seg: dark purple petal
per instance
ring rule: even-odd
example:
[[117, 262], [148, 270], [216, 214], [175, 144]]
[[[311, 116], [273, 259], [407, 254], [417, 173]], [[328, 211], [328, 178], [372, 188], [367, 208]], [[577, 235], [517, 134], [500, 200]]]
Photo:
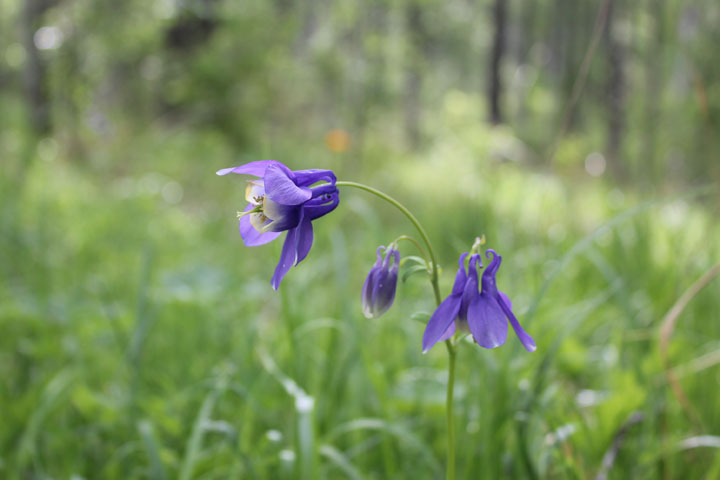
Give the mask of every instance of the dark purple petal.
[[[257, 246], [265, 244], [273, 240], [279, 236], [281, 232], [270, 232], [260, 233], [255, 227], [251, 225], [250, 216], [246, 215], [239, 219], [239, 230], [244, 243], [247, 246]], [[255, 207], [252, 205], [248, 205], [245, 210], [246, 212]]]
[[481, 283], [482, 281], [482, 291], [495, 294], [497, 292], [496, 279], [496, 274], [502, 260], [502, 257], [493, 250], [489, 249], [486, 253], [486, 257], [489, 259], [492, 253], [492, 259], [490, 263], [483, 273]]
[[437, 341], [436, 343], [442, 342], [452, 338], [455, 333], [456, 329], [455, 322], [452, 322], [445, 332], [442, 335]]
[[[372, 293], [371, 301], [373, 313], [373, 317], [378, 318], [387, 311], [393, 303], [395, 298], [400, 256], [398, 250], [391, 248], [386, 252], [385, 259], [380, 270], [377, 275]], [[389, 259], [394, 258], [394, 264], [388, 269]]]
[[464, 264], [464, 259], [467, 257], [468, 253], [463, 253], [459, 259], [459, 268], [456, 274], [456, 277], [453, 285], [452, 292], [453, 295], [460, 295], [463, 293], [467, 279], [466, 270]]
[[373, 301], [373, 291], [378, 280], [378, 276], [382, 274], [382, 267], [378, 266], [373, 266], [370, 271], [364, 283], [361, 298], [361, 305], [363, 313], [366, 318], [375, 318], [375, 311]]
[[303, 206], [304, 213], [312, 220], [319, 218], [334, 210], [339, 205], [339, 193], [337, 191], [331, 194], [328, 194], [330, 198], [321, 197], [316, 199], [312, 199]]
[[376, 252], [376, 262], [370, 271], [364, 283], [361, 296], [361, 304], [364, 315], [368, 318], [373, 318], [372, 295], [378, 272], [382, 269], [382, 256], [381, 252], [384, 250], [385, 246], [379, 246]]
[[394, 262], [391, 268], [391, 273], [393, 270], [396, 274], [397, 273], [399, 269], [400, 260], [401, 260], [399, 251], [394, 248], [391, 248], [387, 255], [388, 257], [392, 255], [393, 257]]
[[294, 264], [297, 257], [296, 242], [297, 228], [289, 230], [285, 240], [279, 261], [271, 281], [272, 288], [276, 290], [278, 289], [282, 280], [289, 270]]
[[[374, 276], [371, 281], [372, 285], [372, 289], [370, 292], [370, 297], [369, 308], [367, 312], [364, 312], [367, 318], [377, 318], [388, 309], [383, 307], [380, 302], [380, 298], [382, 294], [382, 290], [388, 284], [389, 271], [382, 266], [374, 272]], [[368, 313], [371, 316], [367, 316]]]
[[230, 173], [251, 175], [259, 177], [263, 176], [268, 166], [278, 164], [283, 165], [279, 162], [272, 160], [262, 160], [248, 163], [240, 166], [221, 169], [216, 172], [217, 175], [225, 175]]
[[[362, 300], [363, 314], [368, 318], [378, 318], [388, 310], [394, 301], [396, 290], [400, 257], [399, 252], [391, 246], [387, 249], [384, 260], [382, 260], [381, 252], [384, 247], [380, 246], [377, 251], [377, 260], [367, 277], [363, 287]], [[391, 260], [395, 261], [389, 266]]]
[[478, 275], [477, 270], [480, 263], [480, 256], [477, 254], [473, 254], [468, 263], [468, 274], [465, 285], [462, 292], [462, 301], [460, 310], [458, 314], [459, 319], [463, 322], [466, 322], [468, 308], [473, 298], [479, 295], [478, 284]]
[[[489, 305], [491, 303], [497, 306], [497, 308], [492, 308], [493, 312], [499, 309], [510, 323], [519, 339], [525, 348], [530, 352], [536, 351], [536, 345], [533, 339], [521, 326], [512, 311], [512, 304], [508, 296], [498, 290], [495, 277], [501, 263], [502, 258], [493, 250], [488, 250], [486, 254], [488, 257], [493, 256], [492, 260], [483, 275], [482, 282], [482, 294], [483, 298], [493, 299], [488, 301]], [[507, 329], [506, 323], [503, 321], [505, 333]]]
[[273, 221], [263, 229], [267, 231], [282, 232], [298, 226], [300, 219], [302, 207], [297, 205], [286, 205], [278, 203], [266, 197], [264, 203], [263, 213]]
[[505, 343], [507, 336], [507, 321], [504, 313], [494, 296], [488, 295], [483, 292], [482, 294], [473, 298], [468, 309], [467, 316], [467, 320], [468, 326], [476, 342], [481, 346], [488, 349], [497, 347]]
[[291, 267], [298, 264], [305, 259], [310, 250], [313, 240], [313, 232], [311, 220], [305, 216], [301, 210], [298, 226], [288, 231], [279, 262], [277, 266], [271, 282], [274, 289], [277, 290], [282, 280]]
[[498, 291], [499, 296], [509, 309], [512, 310], [512, 304], [508, 296], [502, 292], [500, 291]]
[[263, 179], [266, 195], [274, 201], [280, 204], [289, 205], [298, 205], [304, 203], [312, 197], [310, 189], [306, 187], [298, 187], [289, 176], [287, 168], [280, 165], [272, 165], [266, 168]]
[[451, 294], [440, 304], [433, 314], [428, 323], [425, 330], [422, 341], [423, 353], [425, 353], [437, 343], [444, 335], [457, 316], [459, 311], [462, 298], [462, 294]]
[[310, 169], [306, 170], [301, 170], [293, 172], [295, 177], [296, 184], [299, 186], [309, 186], [320, 181], [326, 181], [331, 183], [334, 185], [336, 181], [336, 176], [331, 170]]
[[507, 317], [517, 336], [527, 351], [531, 352], [535, 351], [537, 347], [533, 338], [528, 334], [524, 330], [514, 315], [510, 307], [510, 300], [501, 292], [499, 292], [501, 301], [499, 302], [501, 308]]
[[313, 229], [311, 219], [301, 212], [301, 218], [296, 230], [297, 230], [296, 237], [296, 245], [297, 257], [294, 264], [296, 265], [306, 258], [311, 248], [313, 241]]
[[[326, 202], [331, 199], [330, 195], [337, 192], [338, 190], [336, 186], [328, 184], [324, 184], [319, 186], [310, 189], [313, 199], [317, 199], [320, 201]], [[324, 197], [325, 198], [319, 198]]]

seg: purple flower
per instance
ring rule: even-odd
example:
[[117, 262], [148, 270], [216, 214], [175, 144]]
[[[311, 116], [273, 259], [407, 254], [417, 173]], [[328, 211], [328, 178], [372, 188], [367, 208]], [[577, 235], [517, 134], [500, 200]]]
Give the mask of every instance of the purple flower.
[[[377, 252], [377, 259], [375, 264], [371, 269], [365, 281], [362, 292], [362, 307], [364, 315], [368, 318], [378, 318], [388, 310], [394, 301], [396, 290], [400, 256], [394, 245], [392, 243], [387, 249], [383, 246], [378, 247]], [[384, 261], [381, 252], [386, 249]], [[395, 260], [390, 267], [391, 256]]]
[[[231, 173], [252, 175], [260, 179], [248, 181], [246, 192], [247, 207], [238, 215], [240, 233], [246, 246], [256, 246], [265, 244], [275, 239], [284, 231], [288, 232], [283, 247], [280, 260], [275, 270], [271, 283], [273, 288], [277, 290], [283, 278], [291, 267], [301, 262], [307, 255], [312, 245], [313, 235], [312, 221], [334, 210], [339, 202], [339, 193], [335, 185], [336, 177], [331, 170], [308, 170], [292, 171], [280, 162], [269, 160], [263, 160], [220, 170], [216, 174], [223, 175]], [[325, 181], [330, 183], [311, 187], [319, 181]]]
[[536, 349], [536, 344], [530, 335], [525, 332], [513, 314], [510, 299], [497, 289], [495, 277], [502, 258], [493, 250], [488, 250], [486, 256], [490, 259], [492, 254], [491, 263], [483, 273], [481, 282], [482, 290], [478, 293], [478, 268], [482, 267], [480, 255], [474, 254], [470, 257], [467, 274], [463, 263], [468, 253], [461, 255], [459, 262], [459, 267], [451, 294], [443, 301], [433, 314], [426, 328], [423, 338], [423, 352], [427, 352], [436, 343], [451, 338], [457, 328], [468, 329], [477, 343], [484, 348], [494, 348], [504, 344], [507, 336], [507, 322], [509, 321], [524, 347], [531, 352]]

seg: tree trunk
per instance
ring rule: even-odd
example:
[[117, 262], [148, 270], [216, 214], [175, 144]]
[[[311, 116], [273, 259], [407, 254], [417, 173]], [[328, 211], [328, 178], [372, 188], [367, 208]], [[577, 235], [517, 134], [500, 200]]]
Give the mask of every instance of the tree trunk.
[[617, 14], [616, 5], [611, 1], [608, 7], [608, 14], [605, 32], [605, 40], [608, 63], [608, 73], [606, 90], [608, 99], [607, 103], [608, 111], [608, 133], [606, 150], [608, 167], [613, 175], [617, 178], [622, 178], [624, 170], [620, 157], [625, 123], [625, 81], [623, 65], [623, 51], [622, 46], [614, 36], [615, 18]]
[[405, 130], [407, 141], [411, 149], [418, 149], [421, 139], [421, 118], [422, 114], [421, 103], [422, 81], [422, 68], [427, 48], [427, 34], [424, 27], [421, 7], [413, 0], [409, 0], [406, 9], [406, 18], [409, 42], [409, 53], [406, 67], [405, 78]]
[[665, 33], [664, 28], [664, 22], [665, 0], [650, 0], [648, 11], [653, 12], [655, 21], [653, 38], [649, 41], [649, 50], [646, 54], [646, 82], [645, 117], [644, 156], [652, 167], [654, 181], [663, 178], [663, 166], [661, 161], [656, 158], [657, 152], [657, 132], [660, 115], [662, 76], [662, 57]]
[[502, 85], [501, 75], [502, 61], [505, 51], [506, 11], [506, 0], [495, 0], [493, 9], [494, 31], [492, 50], [490, 60], [489, 73], [490, 77], [489, 82], [489, 89], [488, 93], [489, 97], [490, 119], [491, 123], [498, 124], [503, 121], [503, 117], [501, 109]]
[[316, 31], [318, 26], [318, 19], [317, 4], [318, 0], [308, 0], [305, 2], [301, 2], [301, 7], [298, 11], [298, 15], [302, 17], [301, 29], [295, 45], [295, 54], [299, 57], [304, 57], [307, 53], [310, 42]]
[[22, 37], [22, 43], [26, 53], [26, 60], [23, 73], [26, 99], [28, 106], [30, 125], [33, 132], [38, 135], [45, 135], [50, 131], [51, 125], [49, 111], [49, 102], [46, 78], [46, 66], [34, 41], [34, 36], [40, 24], [40, 19], [46, 7], [46, 3], [41, 0], [24, 0], [21, 19]]

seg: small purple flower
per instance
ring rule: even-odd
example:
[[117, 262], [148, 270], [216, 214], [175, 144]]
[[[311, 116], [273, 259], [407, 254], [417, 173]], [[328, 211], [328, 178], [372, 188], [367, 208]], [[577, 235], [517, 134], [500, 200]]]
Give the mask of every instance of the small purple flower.
[[480, 346], [490, 349], [504, 344], [507, 336], [507, 322], [508, 320], [524, 347], [531, 352], [536, 349], [536, 344], [530, 335], [525, 332], [512, 312], [512, 306], [508, 297], [497, 289], [495, 277], [502, 258], [493, 250], [488, 250], [486, 256], [490, 259], [492, 254], [491, 263], [483, 273], [481, 282], [482, 290], [478, 293], [478, 268], [482, 267], [480, 255], [474, 254], [470, 257], [467, 274], [464, 265], [464, 261], [468, 253], [461, 255], [458, 270], [452, 292], [440, 305], [433, 314], [426, 328], [423, 338], [423, 352], [427, 352], [436, 343], [451, 338], [457, 328], [469, 329], [474, 339]]
[[[377, 252], [377, 259], [375, 264], [371, 269], [365, 281], [362, 292], [361, 302], [364, 315], [368, 318], [378, 318], [388, 310], [394, 301], [396, 290], [400, 258], [400, 254], [392, 243], [387, 249], [383, 246], [378, 247]], [[381, 252], [386, 249], [384, 261]], [[391, 267], [390, 265], [391, 259], [395, 259]]]
[[[248, 181], [246, 192], [246, 199], [249, 203], [242, 213], [238, 213], [240, 234], [246, 246], [256, 246], [265, 244], [275, 239], [284, 231], [288, 232], [283, 247], [280, 260], [275, 270], [271, 283], [273, 288], [277, 290], [283, 278], [291, 267], [301, 262], [307, 255], [312, 245], [313, 235], [312, 221], [323, 216], [336, 208], [339, 202], [339, 192], [335, 185], [336, 177], [331, 170], [308, 170], [292, 171], [280, 162], [269, 160], [264, 160], [219, 170], [216, 175], [224, 175], [231, 173], [252, 175], [260, 179]], [[324, 180], [329, 183], [313, 187], [311, 185]]]

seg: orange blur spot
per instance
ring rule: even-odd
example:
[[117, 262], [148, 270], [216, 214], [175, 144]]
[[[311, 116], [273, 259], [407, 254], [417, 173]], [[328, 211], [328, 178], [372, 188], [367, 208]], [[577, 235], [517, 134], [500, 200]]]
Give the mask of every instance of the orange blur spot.
[[333, 153], [341, 153], [345, 152], [349, 148], [350, 142], [350, 136], [345, 130], [341, 129], [332, 129], [326, 133], [325, 138], [324, 138], [326, 147]]

